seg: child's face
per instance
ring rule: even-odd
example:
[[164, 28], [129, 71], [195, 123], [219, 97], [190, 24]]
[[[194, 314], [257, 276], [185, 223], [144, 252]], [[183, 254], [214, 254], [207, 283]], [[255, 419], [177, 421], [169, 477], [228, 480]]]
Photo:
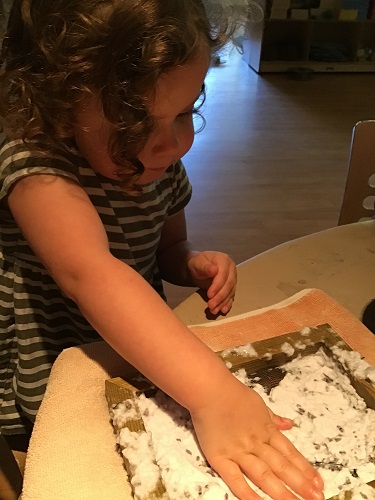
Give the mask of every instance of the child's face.
[[[198, 97], [209, 66], [209, 58], [206, 52], [193, 62], [172, 70], [168, 73], [161, 76], [157, 84], [155, 98], [150, 104], [149, 110], [154, 119], [155, 126], [138, 158], [144, 164], [145, 170], [136, 183], [143, 184], [148, 183], [158, 178], [168, 167], [186, 154], [192, 146], [194, 138], [194, 133], [192, 109]], [[104, 118], [100, 102], [96, 99], [84, 100], [77, 110], [77, 121], [78, 125], [75, 131], [76, 142], [81, 153], [87, 160], [95, 171], [109, 178], [118, 179], [115, 173], [119, 166], [112, 163], [108, 153], [107, 146], [111, 130], [111, 124]]]

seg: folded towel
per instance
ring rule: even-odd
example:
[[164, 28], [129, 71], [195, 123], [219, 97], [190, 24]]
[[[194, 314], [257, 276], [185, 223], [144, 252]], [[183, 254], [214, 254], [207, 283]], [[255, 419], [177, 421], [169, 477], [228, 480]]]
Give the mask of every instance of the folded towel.
[[301, 291], [291, 297], [272, 306], [257, 310], [226, 320], [217, 321], [213, 324], [190, 326], [191, 330], [214, 350], [216, 351], [243, 344], [249, 341], [258, 341], [296, 331], [306, 326], [312, 327], [321, 324], [328, 323], [345, 341], [354, 350], [360, 352], [369, 363], [375, 366], [375, 336], [350, 312], [321, 290], [311, 289]]
[[[53, 367], [45, 396], [37, 417], [27, 456], [22, 500], [132, 500], [131, 491], [120, 455], [116, 453], [115, 438], [110, 421], [104, 391], [104, 379], [117, 376], [125, 378], [135, 370], [124, 361], [103, 341], [87, 345], [68, 349], [58, 357]], [[273, 306], [205, 325], [191, 326], [191, 330], [213, 349], [218, 350], [299, 330], [303, 327], [329, 323], [352, 348], [362, 353], [369, 363], [375, 365], [375, 336], [354, 316], [322, 291], [313, 289], [303, 291], [288, 299]]]

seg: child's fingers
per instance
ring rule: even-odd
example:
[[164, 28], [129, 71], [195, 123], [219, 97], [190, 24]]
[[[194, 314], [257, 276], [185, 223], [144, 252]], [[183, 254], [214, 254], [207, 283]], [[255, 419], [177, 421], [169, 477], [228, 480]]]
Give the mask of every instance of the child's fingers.
[[211, 301], [207, 302], [210, 309], [213, 314], [218, 314], [220, 311], [224, 314], [228, 312], [231, 308], [233, 304], [234, 298], [234, 294], [232, 295], [231, 293], [231, 295], [227, 297], [222, 301], [215, 305], [211, 306]]
[[244, 454], [239, 461], [238, 465], [231, 461], [225, 461], [225, 467], [216, 466], [215, 469], [230, 488], [234, 495], [241, 500], [255, 500], [261, 498], [255, 491], [251, 489], [244, 476], [246, 476], [265, 493], [275, 500], [299, 500], [291, 491], [289, 491], [286, 487], [275, 475], [271, 469], [261, 459], [254, 455], [250, 454]]
[[212, 314], [219, 314], [217, 313], [221, 312], [224, 314], [228, 312], [231, 308], [234, 300], [234, 294], [232, 295], [225, 297], [225, 299], [221, 301], [220, 301], [219, 297], [213, 297], [215, 298], [209, 300], [207, 304]]
[[220, 311], [222, 314], [226, 314], [231, 310], [233, 303], [233, 301], [235, 300], [231, 299], [229, 301], [224, 304], [220, 307]]
[[210, 301], [208, 302], [208, 306], [211, 312], [211, 313], [215, 315], [220, 313], [225, 314], [227, 314], [230, 310], [233, 304], [234, 299], [230, 298], [218, 304], [217, 306], [210, 306]]
[[[275, 500], [296, 500], [300, 497], [306, 500], [325, 500], [320, 487], [312, 477], [308, 477], [286, 457], [270, 446], [263, 444], [258, 450], [256, 455], [252, 453], [246, 454], [241, 454], [237, 464], [230, 460], [213, 461], [212, 465], [236, 496], [241, 500], [254, 500], [260, 498], [249, 486], [244, 476], [245, 475], [257, 486], [265, 493]], [[314, 476], [319, 476], [316, 472]]]
[[[313, 479], [318, 474], [312, 470], [312, 474], [309, 474], [309, 469], [303, 466], [299, 461], [300, 458], [303, 458], [295, 448], [292, 456], [284, 456], [269, 445], [265, 445], [259, 451], [258, 456], [272, 471], [275, 476], [276, 476], [293, 490], [296, 494], [305, 499], [316, 500], [324, 500], [323, 492], [317, 486]], [[274, 498], [273, 494], [269, 496]]]
[[213, 276], [212, 282], [207, 292], [207, 296], [211, 299], [221, 294], [222, 295], [221, 299], [222, 298], [229, 293], [225, 293], [225, 289], [230, 287], [230, 283], [228, 281], [228, 273], [222, 270], [218, 269], [218, 271], [215, 276]]
[[222, 266], [218, 265], [216, 274], [212, 278], [212, 282], [208, 290], [207, 289], [207, 294], [210, 299], [218, 295], [222, 301], [225, 297], [229, 295], [230, 291], [235, 289], [237, 282], [237, 271], [234, 265], [232, 266]]
[[213, 282], [207, 292], [208, 299], [208, 306], [212, 313], [216, 314], [221, 311], [221, 312], [225, 313], [229, 311], [232, 305], [234, 298], [236, 290], [236, 283], [235, 279], [232, 280], [225, 275], [221, 280], [214, 278]]
[[271, 447], [279, 452], [285, 459], [296, 467], [310, 483], [314, 484], [318, 490], [322, 490], [324, 486], [323, 481], [321, 477], [308, 461], [280, 431], [271, 437], [270, 444]]
[[246, 481], [243, 473], [240, 468], [235, 462], [225, 459], [220, 460], [211, 464], [216, 471], [221, 477], [231, 490], [236, 497], [241, 500], [259, 500], [262, 498], [252, 490]]
[[[275, 500], [298, 500], [298, 497], [291, 491], [287, 489], [285, 485], [275, 474], [270, 466], [257, 456], [253, 455], [243, 455], [242, 459], [239, 463], [239, 465], [248, 478], [265, 493]], [[279, 455], [275, 450], [273, 450], [275, 455]]]

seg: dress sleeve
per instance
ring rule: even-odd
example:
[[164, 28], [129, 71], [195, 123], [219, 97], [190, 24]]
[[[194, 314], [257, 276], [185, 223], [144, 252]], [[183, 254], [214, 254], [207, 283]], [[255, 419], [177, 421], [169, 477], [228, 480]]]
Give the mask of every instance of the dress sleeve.
[[192, 195], [192, 187], [189, 180], [187, 173], [181, 159], [173, 165], [172, 189], [173, 195], [172, 202], [169, 208], [168, 212], [168, 216], [172, 216], [186, 207], [190, 200]]
[[69, 178], [79, 183], [78, 172], [73, 162], [59, 152], [46, 152], [41, 149], [31, 148], [21, 140], [7, 141], [4, 137], [0, 144], [0, 200], [5, 199], [13, 185], [19, 180], [26, 176], [39, 174], [61, 176]]

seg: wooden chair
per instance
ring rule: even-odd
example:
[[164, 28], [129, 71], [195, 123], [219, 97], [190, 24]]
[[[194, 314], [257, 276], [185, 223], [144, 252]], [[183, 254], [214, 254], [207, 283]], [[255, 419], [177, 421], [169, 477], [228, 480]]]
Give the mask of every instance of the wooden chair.
[[372, 218], [375, 213], [375, 120], [366, 120], [358, 122], [354, 127], [353, 130], [350, 152], [348, 174], [338, 224], [342, 225]]
[[16, 460], [4, 437], [0, 431], [0, 498], [7, 500], [17, 500], [21, 494], [23, 481], [23, 477]]

